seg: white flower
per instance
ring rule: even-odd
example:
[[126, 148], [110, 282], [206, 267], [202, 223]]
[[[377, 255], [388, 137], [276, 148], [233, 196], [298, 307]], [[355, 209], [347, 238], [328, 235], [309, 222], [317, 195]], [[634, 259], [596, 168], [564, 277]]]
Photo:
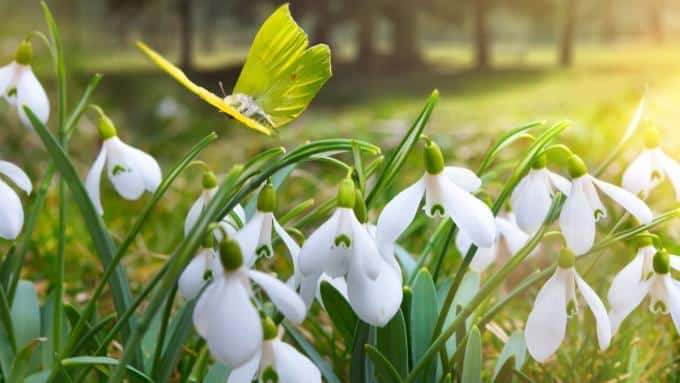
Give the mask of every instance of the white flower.
[[646, 148], [628, 167], [625, 171], [622, 178], [622, 186], [627, 190], [636, 195], [646, 198], [652, 189], [659, 185], [667, 176], [675, 190], [676, 196], [676, 200], [680, 201], [680, 164], [663, 152], [659, 146], [652, 148]]
[[252, 292], [250, 282], [254, 282], [260, 286], [280, 312], [291, 322], [298, 324], [304, 320], [306, 309], [304, 303], [296, 293], [279, 280], [267, 274], [245, 267], [239, 245], [234, 239], [227, 238], [220, 244], [220, 253], [223, 269], [214, 266], [214, 279], [199, 298], [193, 314], [193, 320], [198, 334], [205, 339], [214, 358], [233, 368], [250, 360], [261, 349], [263, 333], [258, 311], [251, 301]]
[[[210, 171], [206, 171], [203, 176], [203, 190], [201, 194], [192, 205], [185, 219], [184, 226], [184, 235], [187, 236], [198, 220], [207, 206], [214, 196], [217, 190], [217, 181], [215, 175]], [[240, 230], [246, 219], [244, 210], [240, 204], [237, 204], [232, 211], [225, 216], [219, 223], [221, 230], [215, 230], [214, 234], [217, 241], [221, 241], [223, 232], [232, 237]]]
[[[476, 272], [483, 272], [497, 257], [500, 250], [501, 240], [504, 239], [510, 254], [514, 255], [524, 246], [531, 236], [520, 229], [515, 220], [515, 216], [510, 213], [507, 218], [499, 217], [495, 219], [498, 235], [496, 240], [492, 246], [487, 248], [478, 248], [470, 264], [470, 268]], [[463, 256], [467, 253], [472, 245], [470, 238], [464, 231], [459, 230], [456, 240], [456, 247]], [[532, 255], [538, 250], [535, 248]]]
[[[296, 383], [300, 382], [309, 383], [322, 383], [321, 374], [318, 368], [306, 357], [299, 352], [293, 347], [283, 342], [277, 336], [270, 339], [265, 339], [262, 343], [261, 349], [256, 352], [254, 356], [245, 363], [232, 370], [226, 383], [251, 383], [253, 380], [265, 382], [276, 381], [279, 383]], [[264, 329], [265, 333], [268, 331]]]
[[31, 109], [31, 110], [43, 124], [47, 123], [50, 108], [48, 99], [44, 89], [34, 74], [30, 65], [32, 58], [32, 49], [29, 42], [23, 41], [17, 51], [16, 59], [0, 69], [0, 95], [6, 99], [9, 103], [16, 106], [22, 123], [27, 127], [32, 128], [32, 124], [23, 109], [24, 105]]
[[599, 180], [587, 173], [582, 160], [573, 154], [569, 159], [570, 173], [573, 179], [569, 194], [562, 209], [559, 220], [561, 230], [568, 246], [578, 255], [585, 253], [591, 248], [594, 242], [596, 229], [596, 222], [601, 218], [606, 216], [606, 210], [598, 195], [597, 189], [603, 192], [626, 210], [642, 224], [648, 224], [652, 219], [652, 213], [646, 204], [636, 196], [626, 190], [606, 182]]
[[[656, 273], [653, 259], [658, 252], [653, 246], [649, 245], [639, 248], [636, 257], [616, 275], [608, 293], [608, 300], [611, 307], [609, 314], [613, 333], [616, 333], [621, 324], [630, 313], [635, 310], [646, 296], [650, 296], [649, 310], [658, 314], [671, 314], [680, 333], [680, 289], [670, 276], [669, 272]], [[664, 249], [665, 254], [659, 254], [659, 257], [668, 257], [668, 264], [672, 269], [680, 270], [680, 257], [668, 254]], [[666, 260], [662, 260], [665, 265]]]
[[444, 167], [440, 151], [434, 142], [427, 145], [425, 155], [427, 171], [421, 179], [398, 194], [385, 206], [378, 221], [376, 238], [379, 243], [390, 243], [395, 241], [414, 219], [424, 194], [425, 196], [425, 213], [431, 217], [437, 215], [443, 217], [450, 217], [460, 230], [465, 232], [470, 236], [472, 243], [480, 247], [491, 247], [495, 241], [496, 233], [493, 213], [486, 204], [471, 194], [480, 188], [482, 182], [474, 173], [467, 169], [459, 167]]
[[105, 164], [107, 165], [107, 175], [117, 192], [125, 199], [134, 200], [140, 198], [144, 191], [155, 192], [161, 181], [161, 170], [156, 160], [148, 154], [123, 142], [116, 136], [115, 129], [109, 119], [103, 116], [100, 120], [100, 132], [104, 141], [101, 149], [86, 179], [86, 187], [98, 213], [102, 216], [103, 212], [100, 197], [100, 180]]
[[[24, 218], [24, 213], [20, 198], [14, 190], [0, 178], [0, 237], [12, 240], [18, 236], [23, 226]], [[17, 166], [7, 161], [0, 161], [0, 174], [2, 174], [12, 181], [17, 187], [29, 194], [32, 192], [32, 185], [30, 180], [26, 174]]]
[[203, 287], [212, 277], [212, 270], [215, 259], [215, 251], [211, 248], [201, 248], [196, 255], [183, 271], [178, 282], [179, 291], [184, 298], [188, 300], [192, 299], [198, 295]]
[[[525, 338], [528, 351], [536, 361], [543, 362], [557, 350], [564, 339], [567, 325], [567, 319], [577, 313], [576, 286], [596, 319], [598, 344], [602, 351], [610, 345], [611, 331], [610, 324], [605, 307], [597, 295], [592, 289], [578, 274], [573, 266], [574, 254], [565, 249], [560, 256], [560, 265], [552, 276], [539, 291], [525, 326]], [[563, 258], [570, 258], [568, 262], [563, 262]]]
[[552, 198], [556, 189], [566, 195], [569, 195], [570, 183], [564, 177], [552, 172], [546, 167], [543, 158], [539, 158], [539, 161], [516, 186], [511, 196], [511, 207], [516, 216], [518, 226], [526, 232], [535, 232], [545, 219], [552, 203]]

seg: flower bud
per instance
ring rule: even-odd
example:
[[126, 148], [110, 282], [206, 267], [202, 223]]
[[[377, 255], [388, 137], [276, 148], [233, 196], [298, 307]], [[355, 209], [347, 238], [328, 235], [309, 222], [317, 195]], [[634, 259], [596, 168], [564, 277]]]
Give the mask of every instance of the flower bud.
[[217, 179], [215, 175], [212, 171], [207, 170], [203, 173], [202, 184], [202, 185], [204, 189], [212, 189], [216, 187], [217, 187]]
[[568, 159], [568, 168], [569, 174], [572, 179], [581, 177], [587, 173], [587, 168], [583, 160], [576, 154], [572, 154]]
[[659, 249], [655, 254], [653, 258], [653, 266], [655, 273], [660, 274], [666, 274], [670, 272], [670, 256], [666, 249]]
[[261, 318], [263, 334], [263, 339], [265, 340], [269, 340], [274, 339], [277, 335], [278, 331], [276, 325], [271, 318], [265, 315]]
[[101, 115], [99, 121], [98, 128], [100, 135], [101, 139], [105, 141], [110, 138], [117, 136], [117, 132], [115, 127], [111, 119], [104, 115]]
[[357, 187], [355, 190], [355, 194], [354, 213], [358, 221], [363, 224], [368, 221], [367, 210], [363, 194]]
[[427, 173], [435, 175], [441, 173], [444, 168], [444, 162], [443, 155], [439, 146], [435, 143], [431, 141], [427, 141], [424, 150], [424, 162]]
[[660, 143], [660, 139], [658, 130], [654, 124], [648, 120], [646, 122], [646, 128], [644, 132], [644, 143], [647, 148], [652, 149], [658, 147]]
[[539, 155], [534, 159], [532, 164], [531, 165], [532, 168], [536, 170], [542, 169], [546, 167], [547, 163], [547, 157], [544, 153]]
[[240, 246], [237, 241], [229, 237], [225, 237], [220, 244], [220, 258], [222, 265], [226, 271], [233, 271], [237, 269], [242, 266], [243, 262], [243, 258]]
[[568, 269], [574, 267], [575, 261], [575, 255], [573, 251], [570, 249], [565, 247], [561, 249], [558, 260], [558, 266], [563, 269]]
[[355, 202], [355, 187], [354, 183], [351, 178], [347, 177], [340, 184], [338, 189], [337, 198], [337, 206], [343, 208], [354, 208]]
[[258, 196], [257, 205], [257, 210], [268, 213], [274, 211], [276, 206], [276, 192], [272, 184], [267, 183], [261, 190]]
[[16, 51], [15, 60], [18, 64], [23, 65], [30, 65], [32, 61], [33, 53], [32, 44], [29, 42], [31, 41], [23, 40], [19, 46]]

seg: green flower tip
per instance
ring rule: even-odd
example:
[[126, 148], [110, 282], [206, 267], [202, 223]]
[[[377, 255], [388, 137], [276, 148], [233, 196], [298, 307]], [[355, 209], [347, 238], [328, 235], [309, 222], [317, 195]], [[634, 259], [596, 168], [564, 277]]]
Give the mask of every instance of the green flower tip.
[[258, 196], [257, 205], [257, 209], [262, 212], [273, 212], [276, 207], [276, 192], [272, 184], [267, 183], [260, 192]]
[[547, 164], [547, 157], [545, 154], [541, 154], [535, 158], [532, 164], [532, 168], [537, 170], [545, 168]]
[[213, 188], [217, 187], [217, 180], [216, 176], [212, 171], [208, 170], [207, 170], [203, 173], [202, 184], [203, 188], [206, 189], [213, 189]]
[[566, 269], [574, 267], [575, 261], [575, 256], [574, 252], [570, 249], [565, 247], [560, 252], [558, 260], [558, 266], [563, 269]]
[[33, 54], [33, 50], [32, 45], [30, 42], [31, 41], [23, 40], [17, 49], [15, 57], [15, 61], [19, 64], [24, 65], [30, 65], [32, 61]]
[[644, 143], [646, 147], [652, 149], [658, 147], [660, 143], [660, 139], [658, 130], [653, 122], [648, 119], [645, 123], [646, 126], [644, 132]]
[[267, 366], [267, 368], [262, 372], [260, 377], [262, 382], [265, 383], [278, 383], [279, 379], [278, 375], [272, 366]]
[[340, 184], [338, 189], [337, 200], [337, 206], [344, 208], [354, 208], [355, 202], [355, 187], [354, 183], [351, 178], [347, 177]]
[[428, 139], [425, 146], [424, 151], [424, 162], [426, 170], [429, 174], [435, 175], [441, 173], [444, 169], [444, 162], [443, 155], [439, 146], [434, 142]]
[[655, 273], [660, 274], [666, 274], [670, 272], [670, 256], [667, 250], [663, 249], [659, 249], [656, 253], [653, 258], [653, 266]]
[[263, 334], [263, 340], [269, 340], [274, 339], [277, 335], [278, 332], [277, 327], [273, 320], [269, 317], [265, 315], [261, 319]]
[[359, 222], [363, 224], [367, 222], [368, 218], [367, 213], [367, 209], [364, 198], [363, 193], [357, 188], [355, 188], [355, 195], [354, 212], [356, 217]]
[[583, 160], [577, 154], [572, 154], [568, 159], [568, 168], [569, 174], [571, 178], [579, 178], [587, 173], [587, 168]]
[[241, 249], [237, 241], [227, 236], [220, 244], [220, 259], [223, 266], [226, 271], [233, 271], [237, 269], [242, 266], [243, 262], [243, 258], [242, 254]]
[[117, 136], [117, 132], [113, 122], [111, 119], [104, 115], [101, 115], [100, 118], [98, 128], [102, 140], [106, 140], [113, 137]]

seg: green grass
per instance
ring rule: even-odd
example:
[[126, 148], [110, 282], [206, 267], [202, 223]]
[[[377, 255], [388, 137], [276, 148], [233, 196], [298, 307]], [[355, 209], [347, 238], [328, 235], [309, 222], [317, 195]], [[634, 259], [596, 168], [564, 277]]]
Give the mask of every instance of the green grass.
[[[555, 68], [553, 47], [533, 47], [519, 60], [516, 48], [497, 47], [496, 70], [485, 72], [470, 71], [471, 53], [463, 47], [430, 46], [426, 54], [436, 73], [419, 72], [404, 74], [364, 75], [339, 72], [301, 118], [270, 139], [236, 126], [148, 64], [141, 54], [131, 50], [110, 60], [103, 56], [82, 58], [71, 66], [105, 73], [94, 100], [111, 114], [124, 141], [152, 152], [166, 169], [205, 134], [214, 129], [222, 138], [201, 156], [219, 174], [265, 148], [281, 145], [291, 148], [308, 139], [352, 136], [374, 142], [386, 148], [394, 146], [413, 120], [433, 87], [441, 90], [441, 99], [425, 132], [443, 146], [449, 162], [475, 168], [486, 149], [499, 133], [528, 121], [569, 119], [574, 122], [563, 138], [593, 166], [606, 157], [622, 134], [645, 87], [649, 86], [649, 116], [660, 125], [665, 151], [680, 159], [680, 134], [675, 133], [680, 84], [680, 51], [673, 46], [656, 47], [637, 44], [604, 49], [599, 46], [580, 46], [573, 69]], [[657, 381], [678, 348], [678, 339], [669, 318], [657, 318], [641, 308], [632, 315], [605, 354], [597, 352], [592, 315], [582, 306], [578, 318], [571, 319], [567, 337], [555, 361], [542, 365], [529, 361], [524, 371], [536, 381], [616, 381], [642, 365], [642, 380]], [[192, 169], [177, 181], [133, 247], [134, 257], [126, 260], [131, 279], [142, 285], [180, 241], [185, 213], [200, 191], [200, 169]], [[85, 300], [99, 273], [97, 259], [91, 255], [90, 242], [75, 209], [70, 209], [67, 257], [67, 291], [72, 300]], [[0, 121], [4, 127], [2, 157], [27, 168], [35, 181], [44, 170], [47, 157], [37, 138], [20, 126], [15, 114], [4, 102], [0, 104]], [[312, 163], [296, 170], [284, 189], [278, 214], [312, 196], [319, 203], [334, 193], [336, 183], [343, 175], [339, 170]], [[56, 249], [56, 227], [51, 225], [57, 210], [57, 195], [51, 195], [34, 239], [26, 271], [34, 279], [51, 280]], [[527, 295], [515, 300], [493, 323], [493, 330], [482, 332], [486, 372], [491, 371], [502, 346], [502, 339], [517, 329], [522, 329], [536, 291], [532, 289]], [[144, 201], [126, 202], [115, 195], [107, 180], [103, 180], [104, 219], [117, 239], [126, 232]], [[98, 146], [95, 127], [96, 115], [86, 117], [74, 136], [71, 150], [83, 177], [96, 156]], [[613, 249], [603, 254], [595, 271], [585, 277], [603, 298], [615, 272], [633, 256]], [[203, 70], [238, 61], [244, 52], [237, 51], [197, 60]], [[160, 100], [167, 97], [177, 101], [182, 112], [172, 119], [162, 119], [154, 113]], [[545, 265], [554, 255], [547, 251], [510, 278], [504, 289], [508, 289], [539, 265]], [[634, 142], [604, 177], [617, 183], [624, 165], [641, 147]], [[414, 157], [408, 170], [398, 181], [400, 188], [415, 180], [422, 171], [419, 159]], [[501, 159], [512, 159], [527, 146], [520, 142], [504, 152]], [[214, 77], [197, 79], [217, 93], [218, 87]], [[445, 270], [452, 271], [457, 260], [453, 251]], [[69, 81], [78, 88], [84, 83], [85, 74]], [[669, 244], [677, 237], [672, 223], [668, 231]], [[48, 81], [48, 93], [54, 96], [54, 84]], [[659, 213], [669, 206], [653, 205]], [[432, 228], [416, 231], [427, 236]], [[672, 200], [666, 187], [664, 200]], [[489, 185], [492, 195], [497, 185]], [[225, 86], [234, 79], [224, 78]]]

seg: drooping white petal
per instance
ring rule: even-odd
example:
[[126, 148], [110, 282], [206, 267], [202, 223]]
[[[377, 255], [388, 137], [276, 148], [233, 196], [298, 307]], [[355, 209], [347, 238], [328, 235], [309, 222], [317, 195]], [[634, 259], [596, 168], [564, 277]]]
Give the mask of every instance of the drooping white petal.
[[543, 222], [550, 208], [552, 200], [551, 193], [551, 189], [546, 176], [533, 169], [519, 182], [511, 196], [511, 205], [516, 217], [518, 226], [526, 231], [531, 232], [535, 231]]
[[465, 191], [444, 177], [438, 177], [437, 180], [440, 184], [443, 193], [442, 200], [447, 213], [458, 227], [469, 235], [472, 242], [479, 247], [491, 247], [495, 241], [496, 235], [495, 218], [490, 208], [483, 202]]
[[653, 179], [652, 153], [648, 150], [644, 150], [640, 155], [633, 160], [623, 173], [622, 180], [622, 187], [635, 195], [647, 196], [647, 193], [651, 190]]
[[300, 291], [299, 289], [300, 296], [305, 304], [306, 308], [308, 309], [310, 308], [315, 297], [321, 302], [319, 291], [318, 287], [320, 282], [319, 280], [322, 274], [320, 272], [317, 274], [302, 275], [300, 283]]
[[321, 296], [320, 287], [323, 282], [327, 282], [333, 286], [345, 299], [349, 301], [348, 294], [348, 290], [347, 283], [345, 277], [340, 277], [334, 278], [324, 273], [318, 278], [316, 294], [316, 298], [319, 303], [323, 305], [323, 300]]
[[640, 253], [644, 248], [638, 252], [633, 260], [620, 271], [614, 278], [608, 293], [608, 301], [611, 308], [610, 313], [610, 318], [612, 334], [616, 333], [621, 323], [641, 302], [647, 294], [648, 289], [647, 284], [643, 279], [643, 273], [644, 255]]
[[680, 289], [676, 283], [672, 279], [669, 272], [661, 277], [666, 288], [667, 292], [667, 297], [669, 308], [668, 308], [677, 331], [680, 333]]
[[671, 183], [675, 191], [677, 201], [680, 201], [680, 164], [672, 158], [667, 155], [658, 148], [657, 158], [663, 168]]
[[570, 193], [563, 206], [560, 216], [559, 222], [562, 233], [569, 247], [578, 255], [585, 253], [592, 247], [595, 237], [595, 218], [591, 209], [590, 204], [583, 190], [583, 178], [573, 181]]
[[547, 169], [545, 169], [545, 172], [548, 177], [550, 181], [560, 192], [566, 196], [568, 196], [570, 191], [571, 186], [571, 182], [566, 178]]
[[272, 302], [285, 317], [292, 322], [298, 324], [302, 322], [306, 315], [306, 308], [304, 303], [294, 290], [291, 289], [278, 279], [265, 273], [254, 270], [248, 270], [248, 274], [251, 279], [263, 289]]
[[500, 217], [496, 217], [496, 226], [499, 233], [504, 238], [509, 250], [512, 255], [516, 254], [527, 242], [530, 238], [530, 236], [519, 228], [513, 218], [507, 219]]
[[259, 315], [249, 298], [249, 294], [241, 279], [235, 275], [226, 275], [213, 282], [200, 297], [193, 314], [194, 322], [198, 333], [205, 339], [214, 358], [232, 368], [241, 365], [251, 359], [260, 348], [262, 344], [262, 328]]
[[586, 198], [588, 202], [596, 222], [600, 221], [599, 220], [607, 217], [607, 211], [599, 196], [599, 194], [594, 184], [594, 177], [588, 175], [580, 177], [581, 186]]
[[636, 218], [640, 223], [645, 224], [649, 223], [653, 219], [652, 213], [648, 206], [640, 199], [628, 191], [612, 184], [602, 181], [592, 177], [593, 180], [600, 190], [601, 190]]
[[330, 253], [324, 267], [323, 271], [332, 277], [340, 277], [345, 275], [349, 268], [349, 263], [352, 257], [352, 253], [356, 243], [353, 238], [352, 223], [357, 220], [352, 209], [348, 208], [336, 208], [338, 226], [334, 235]]
[[597, 329], [598, 343], [601, 350], [605, 350], [609, 346], [612, 334], [611, 328], [608, 315], [604, 305], [598, 296], [586, 282], [574, 271], [574, 275], [578, 287], [588, 306], [596, 319]]
[[271, 343], [275, 369], [279, 379], [278, 383], [321, 383], [321, 375], [319, 369], [306, 357], [291, 346], [283, 342], [274, 339]]
[[22, 228], [24, 220], [24, 214], [20, 199], [16, 192], [3, 181], [0, 179], [0, 237], [12, 240], [18, 236]]
[[331, 253], [331, 249], [338, 226], [338, 210], [334, 214], [314, 232], [310, 236], [305, 242], [301, 250], [299, 259], [300, 269], [303, 275], [319, 275], [323, 270]]
[[347, 275], [347, 293], [350, 304], [361, 320], [374, 326], [382, 327], [386, 325], [399, 309], [403, 298], [402, 294], [401, 271], [394, 258], [391, 265], [380, 258], [381, 271], [376, 279], [369, 278], [364, 271], [360, 269], [360, 264], [353, 263]]
[[230, 374], [226, 383], [251, 383], [255, 377], [258, 372], [259, 367], [261, 359], [261, 352], [262, 351], [258, 350], [253, 357], [243, 364], [232, 370]]
[[536, 361], [543, 362], [548, 358], [558, 349], [564, 338], [567, 324], [566, 299], [566, 276], [564, 270], [558, 269], [540, 290], [537, 296], [532, 310], [528, 318], [525, 328], [525, 339], [528, 351]]
[[676, 270], [680, 270], [680, 256], [672, 254], [670, 256], [670, 267]]
[[107, 156], [106, 148], [102, 147], [93, 165], [88, 173], [86, 180], [86, 188], [96, 210], [99, 215], [103, 215], [103, 210], [100, 195], [100, 182], [101, 176]]
[[139, 198], [145, 190], [145, 182], [138, 168], [134, 162], [135, 158], [129, 155], [126, 145], [117, 137], [112, 137], [103, 142], [107, 152], [107, 174], [117, 192], [124, 198], [130, 200], [135, 200]]
[[249, 267], [255, 263], [257, 259], [257, 255], [256, 253], [264, 220], [265, 220], [265, 214], [257, 210], [253, 216], [237, 234], [237, 239], [241, 247], [245, 265]]
[[6, 176], [18, 187], [24, 191], [28, 194], [30, 194], [32, 190], [32, 184], [30, 179], [22, 169], [10, 162], [0, 160], [0, 172]]
[[24, 105], [31, 109], [31, 110], [43, 124], [46, 124], [49, 116], [50, 107], [46, 92], [34, 74], [29, 65], [22, 68], [16, 84], [18, 113], [22, 122], [26, 127], [32, 128], [32, 124], [23, 109]]
[[202, 213], [206, 203], [204, 195], [202, 193], [192, 205], [185, 219], [184, 226], [184, 235], [187, 236], [196, 223], [200, 217]]
[[[496, 259], [498, 251], [496, 242], [491, 247], [485, 248], [478, 248], [470, 264], [470, 269], [476, 272], [481, 273]], [[462, 256], [465, 256], [473, 244], [468, 234], [463, 229], [459, 229], [456, 239], [456, 246]]]
[[279, 237], [284, 243], [290, 254], [294, 272], [293, 277], [293, 289], [297, 289], [300, 284], [301, 278], [301, 273], [299, 269], [299, 254], [301, 250], [299, 245], [297, 243], [286, 231], [279, 223], [277, 219], [273, 218], [272, 222], [275, 231]]
[[352, 252], [352, 262], [359, 264], [365, 274], [371, 279], [375, 280], [381, 272], [383, 268], [382, 265], [383, 260], [381, 256], [375, 241], [364, 226], [360, 224], [356, 218], [352, 215], [352, 233], [353, 237]]
[[398, 194], [385, 206], [380, 215], [377, 226], [376, 237], [379, 242], [395, 242], [401, 234], [410, 224], [413, 220], [416, 214], [425, 189], [425, 180], [421, 179]]
[[213, 255], [213, 250], [203, 248], [198, 253], [185, 268], [180, 277], [178, 283], [179, 290], [181, 294], [185, 299], [190, 300], [197, 296], [205, 284], [206, 282], [205, 277], [207, 272], [212, 269]]
[[482, 180], [472, 171], [466, 168], [453, 166], [448, 166], [444, 168], [444, 174], [454, 183], [464, 190], [468, 192], [472, 193], [476, 192], [480, 188], [482, 184]]
[[17, 65], [14, 61], [0, 68], [0, 97], [6, 98], [14, 77], [17, 70]]
[[143, 180], [145, 189], [150, 192], [155, 192], [162, 180], [162, 173], [159, 164], [152, 156], [141, 150], [126, 144], [124, 144], [132, 163], [136, 168]]

